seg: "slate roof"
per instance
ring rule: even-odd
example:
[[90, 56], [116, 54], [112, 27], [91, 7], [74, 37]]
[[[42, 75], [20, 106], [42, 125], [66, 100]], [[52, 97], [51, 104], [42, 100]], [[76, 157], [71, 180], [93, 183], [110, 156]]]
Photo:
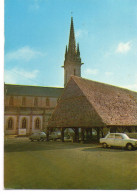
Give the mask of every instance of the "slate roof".
[[54, 97], [59, 98], [62, 93], [64, 88], [48, 87], [40, 86], [36, 86], [20, 85], [6, 84], [5, 83], [4, 88], [6, 95], [24, 96], [39, 96]]
[[137, 126], [137, 92], [135, 92], [122, 88], [110, 85], [89, 80], [74, 76], [72, 76], [67, 85], [62, 95], [58, 104], [55, 109], [49, 122], [49, 127], [91, 127], [112, 126]]

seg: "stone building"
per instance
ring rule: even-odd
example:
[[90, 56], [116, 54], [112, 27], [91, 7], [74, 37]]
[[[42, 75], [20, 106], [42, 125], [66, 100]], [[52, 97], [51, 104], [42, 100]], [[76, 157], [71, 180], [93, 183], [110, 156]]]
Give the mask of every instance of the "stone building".
[[[15, 135], [22, 134], [29, 134], [32, 132], [36, 132], [42, 130], [46, 131], [47, 127], [48, 121], [56, 106], [58, 99], [62, 93], [64, 88], [47, 87], [35, 86], [5, 84], [4, 91], [4, 97], [5, 113], [4, 128], [5, 134]], [[79, 44], [76, 49], [75, 35], [74, 32], [73, 18], [71, 18], [70, 32], [69, 39], [68, 50], [66, 46], [64, 66], [64, 85], [65, 87], [71, 75], [81, 76], [81, 59], [80, 57]]]
[[63, 90], [63, 88], [44, 87], [36, 86], [31, 86], [15, 85], [5, 84], [5, 121], [4, 126], [5, 130], [5, 134], [15, 135], [22, 134], [28, 134], [42, 130], [46, 131], [48, 120], [52, 113], [57, 103], [58, 99], [58, 97], [62, 94]]

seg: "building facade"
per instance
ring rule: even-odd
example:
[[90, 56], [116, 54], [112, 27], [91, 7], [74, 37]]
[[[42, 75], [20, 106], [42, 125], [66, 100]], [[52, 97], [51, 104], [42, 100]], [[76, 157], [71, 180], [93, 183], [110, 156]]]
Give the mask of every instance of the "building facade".
[[[36, 86], [19, 85], [5, 84], [4, 87], [4, 104], [5, 108], [4, 119], [4, 129], [5, 135], [28, 135], [34, 132], [42, 131], [46, 131], [49, 119], [53, 112], [57, 104], [59, 98], [63, 92], [63, 88], [46, 87]], [[64, 66], [64, 85], [65, 87], [71, 75], [81, 76], [81, 61], [79, 49], [79, 44], [76, 49], [74, 29], [73, 18], [71, 18], [70, 32], [69, 39], [68, 50], [66, 46]]]
[[15, 85], [5, 84], [5, 117], [4, 124], [5, 134], [16, 135], [28, 135], [32, 133], [32, 132], [45, 131], [47, 127], [48, 121], [57, 103], [59, 97], [62, 93], [63, 92], [63, 88], [42, 87], [36, 86], [31, 86]]

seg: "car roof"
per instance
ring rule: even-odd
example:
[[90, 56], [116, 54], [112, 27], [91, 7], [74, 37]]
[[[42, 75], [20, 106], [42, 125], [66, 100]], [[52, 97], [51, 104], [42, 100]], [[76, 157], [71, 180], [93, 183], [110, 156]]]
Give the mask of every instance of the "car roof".
[[111, 134], [118, 135], [122, 135], [126, 133], [108, 133]]

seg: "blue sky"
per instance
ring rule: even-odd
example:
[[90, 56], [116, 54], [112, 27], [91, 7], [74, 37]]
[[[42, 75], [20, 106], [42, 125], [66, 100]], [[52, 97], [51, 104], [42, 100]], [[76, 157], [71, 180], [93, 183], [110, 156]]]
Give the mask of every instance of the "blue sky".
[[137, 91], [137, 0], [57, 0], [5, 0], [5, 68], [5, 77], [4, 79], [6, 83], [32, 85], [64, 87], [64, 76], [62, 67], [64, 60], [65, 46], [68, 44], [70, 27], [71, 13], [72, 12], [74, 23], [76, 42], [79, 42], [82, 61], [85, 65], [82, 65], [82, 77], [126, 88]]

